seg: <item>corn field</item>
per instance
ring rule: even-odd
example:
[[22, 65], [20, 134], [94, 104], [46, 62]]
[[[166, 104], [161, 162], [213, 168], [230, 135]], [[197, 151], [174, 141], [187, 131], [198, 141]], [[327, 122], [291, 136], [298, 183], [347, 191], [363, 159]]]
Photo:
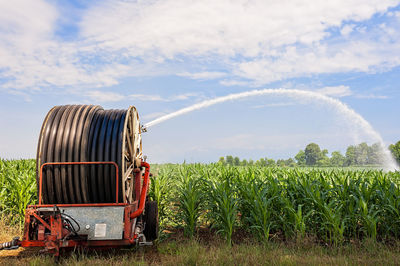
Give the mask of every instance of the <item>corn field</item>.
[[26, 206], [30, 204], [36, 203], [37, 195], [37, 188], [35, 176], [36, 162], [35, 160], [0, 160], [0, 210], [2, 219], [6, 218], [10, 223], [22, 223]]
[[261, 241], [267, 241], [272, 238], [300, 240], [306, 237], [314, 237], [324, 243], [331, 245], [339, 245], [355, 239], [359, 240], [368, 239], [383, 241], [400, 239], [400, 173], [387, 173], [377, 170], [363, 170], [288, 168], [272, 168], [248, 166], [244, 167], [236, 167], [217, 164], [193, 164], [191, 165], [164, 165], [152, 168], [155, 173], [151, 185], [150, 198], [158, 201], [161, 227], [183, 227], [185, 234], [192, 238], [199, 227], [209, 227], [226, 239], [228, 244], [232, 244], [232, 234], [238, 230], [246, 231]]
[[[385, 173], [377, 170], [289, 168], [274, 168], [251, 166], [242, 167], [228, 166], [216, 163], [210, 164], [152, 165], [153, 176], [150, 185], [149, 198], [158, 202], [161, 228], [183, 228], [185, 235], [190, 238], [195, 236], [199, 227], [207, 227], [225, 239], [228, 245], [232, 244], [232, 235], [236, 232], [243, 231], [262, 241], [274, 239], [291, 240], [300, 240], [307, 237], [312, 237], [328, 245], [338, 245], [354, 240], [370, 239], [383, 242], [400, 239], [400, 172]], [[6, 217], [13, 223], [22, 223], [25, 206], [36, 202], [35, 160], [4, 161], [0, 159], [0, 209], [2, 217]]]

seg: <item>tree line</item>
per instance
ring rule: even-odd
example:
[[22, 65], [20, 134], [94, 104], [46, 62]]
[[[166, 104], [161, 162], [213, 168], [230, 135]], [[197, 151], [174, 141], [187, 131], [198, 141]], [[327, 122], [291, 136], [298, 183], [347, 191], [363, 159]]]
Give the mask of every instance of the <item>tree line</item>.
[[[220, 157], [219, 163], [228, 165], [239, 166], [257, 165], [258, 166], [284, 166], [288, 167], [303, 166], [313, 166], [336, 167], [359, 166], [373, 166], [382, 164], [381, 157], [382, 159], [382, 150], [380, 145], [378, 143], [370, 145], [364, 142], [357, 145], [352, 145], [347, 148], [345, 154], [343, 154], [339, 151], [334, 151], [329, 155], [328, 149], [321, 149], [319, 145], [315, 143], [311, 143], [306, 146], [304, 150], [300, 150], [293, 158], [275, 160], [271, 158], [261, 158], [257, 161], [242, 159], [229, 155], [225, 157]], [[400, 164], [400, 140], [396, 144], [392, 144], [388, 147], [397, 162]]]

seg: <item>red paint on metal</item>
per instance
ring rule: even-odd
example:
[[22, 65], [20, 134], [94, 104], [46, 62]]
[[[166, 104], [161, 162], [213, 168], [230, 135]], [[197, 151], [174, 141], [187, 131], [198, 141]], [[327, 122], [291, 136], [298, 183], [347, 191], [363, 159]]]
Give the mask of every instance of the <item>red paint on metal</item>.
[[31, 216], [28, 212], [29, 210], [28, 208], [25, 212], [25, 217], [24, 232], [23, 239], [29, 239], [29, 235], [30, 221]]
[[146, 162], [142, 162], [141, 165], [141, 167], [145, 167], [145, 171], [142, 190], [140, 197], [139, 206], [137, 210], [130, 215], [131, 219], [133, 219], [137, 217], [142, 214], [143, 210], [144, 210], [147, 193], [148, 185], [149, 185], [149, 181], [150, 165]]
[[40, 224], [39, 226], [38, 224], [38, 235], [37, 239], [40, 241], [43, 241], [45, 238], [45, 229], [44, 225]]
[[32, 215], [42, 223], [47, 229], [51, 230], [51, 226], [47, 223], [40, 217], [35, 213], [37, 212], [32, 212]]
[[140, 200], [140, 194], [142, 182], [142, 179], [141, 174], [142, 176], [140, 169], [135, 169], [135, 200], [138, 201]]
[[25, 240], [21, 241], [21, 247], [41, 247], [45, 246], [45, 242], [44, 241], [36, 240], [27, 240], [23, 239]]
[[136, 210], [138, 205], [138, 203], [136, 200], [134, 203], [126, 207], [125, 206], [124, 217], [124, 239], [134, 239], [134, 230], [133, 226], [134, 220], [130, 218], [130, 214]]

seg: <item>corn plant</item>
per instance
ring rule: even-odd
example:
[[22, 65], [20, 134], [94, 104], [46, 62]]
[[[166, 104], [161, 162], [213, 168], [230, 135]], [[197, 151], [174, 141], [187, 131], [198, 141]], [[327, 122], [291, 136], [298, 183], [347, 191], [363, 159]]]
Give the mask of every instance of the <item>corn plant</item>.
[[152, 200], [157, 202], [159, 215], [160, 226], [165, 226], [163, 225], [172, 219], [170, 219], [171, 211], [171, 206], [172, 208], [171, 199], [172, 195], [174, 192], [174, 187], [172, 187], [173, 181], [174, 180], [170, 177], [174, 174], [171, 167], [163, 167], [156, 172], [151, 178], [150, 183], [150, 187], [148, 193], [148, 199]]
[[306, 235], [306, 219], [313, 214], [314, 210], [310, 210], [308, 213], [304, 214], [303, 211], [303, 205], [298, 205], [296, 209], [290, 201], [286, 201], [285, 209], [288, 214], [288, 216], [287, 217], [283, 216], [281, 217], [285, 220], [282, 221], [287, 223], [286, 229], [290, 227], [287, 225], [291, 225], [291, 228], [297, 240], [299, 240], [303, 239]]
[[202, 177], [196, 176], [196, 173], [194, 173], [188, 168], [181, 168], [181, 174], [177, 189], [177, 202], [178, 210], [177, 216], [183, 221], [184, 227], [184, 231], [186, 236], [193, 237], [196, 230], [196, 226], [198, 225], [200, 215], [203, 208], [205, 196], [204, 191], [203, 193], [204, 183]]
[[255, 178], [248, 183], [247, 180], [243, 180], [238, 184], [239, 195], [243, 212], [242, 215], [242, 219], [247, 226], [249, 226], [250, 231], [260, 239], [264, 241], [268, 241], [270, 234], [270, 230], [276, 226], [276, 212], [279, 211], [279, 203], [280, 191], [278, 183], [274, 180], [270, 179], [268, 183], [257, 178]]
[[0, 180], [1, 184], [0, 197], [0, 209], [1, 213], [11, 219], [11, 222], [18, 222], [20, 225], [23, 220], [25, 210], [27, 205], [36, 203], [36, 192], [37, 190], [35, 176], [35, 162], [32, 160], [24, 160], [12, 161], [0, 160]]
[[237, 220], [239, 200], [235, 193], [235, 189], [233, 185], [233, 179], [232, 172], [228, 170], [223, 173], [222, 180], [208, 180], [207, 184], [208, 190], [208, 203], [209, 215], [211, 219], [212, 223], [212, 228], [216, 229], [218, 234], [220, 234], [225, 238], [228, 245], [232, 245], [232, 235], [237, 224]]

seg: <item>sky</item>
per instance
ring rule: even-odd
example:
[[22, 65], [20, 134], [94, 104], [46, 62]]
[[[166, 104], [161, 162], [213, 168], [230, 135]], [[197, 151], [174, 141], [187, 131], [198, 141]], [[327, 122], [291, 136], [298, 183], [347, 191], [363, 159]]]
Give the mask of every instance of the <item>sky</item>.
[[[279, 88], [315, 91], [339, 100], [366, 119], [388, 145], [400, 141], [400, 2], [393, 0], [338, 0], [334, 1], [314, 0], [240, 0], [88, 1], [73, 1], [15, 0], [0, 2], [0, 157], [9, 159], [18, 158], [35, 158], [38, 135], [45, 115], [54, 105], [75, 104], [98, 104], [107, 109], [126, 109], [131, 105], [137, 107], [143, 125], [163, 115], [200, 102], [229, 94], [258, 89]], [[268, 95], [230, 101], [192, 112], [151, 127], [143, 136], [143, 152], [151, 163], [211, 162], [217, 161], [220, 156], [231, 155], [247, 159], [292, 157], [309, 143], [314, 141], [331, 152], [337, 150], [344, 152], [347, 146], [365, 141], [371, 144], [375, 141], [348, 119], [328, 106], [317, 101], [303, 101], [290, 96]]]

